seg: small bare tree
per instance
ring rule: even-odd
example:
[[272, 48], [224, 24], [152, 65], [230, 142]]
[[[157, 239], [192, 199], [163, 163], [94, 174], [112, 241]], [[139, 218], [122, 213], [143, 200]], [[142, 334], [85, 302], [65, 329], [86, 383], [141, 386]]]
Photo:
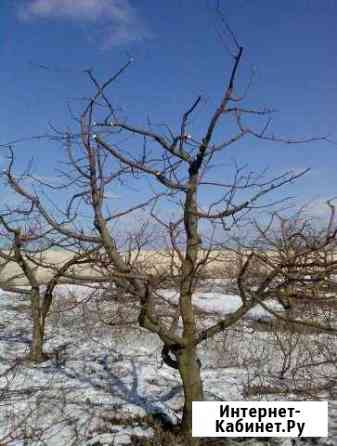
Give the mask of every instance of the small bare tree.
[[[290, 217], [283, 217], [277, 213], [273, 213], [270, 221], [263, 226], [256, 223], [258, 236], [250, 246], [245, 246], [246, 258], [246, 279], [253, 274], [258, 286], [262, 286], [268, 275], [273, 275], [272, 281], [268, 283], [264, 292], [277, 299], [289, 314], [303, 316], [303, 310], [310, 310], [320, 314], [324, 305], [335, 304], [335, 291], [336, 287], [335, 276], [337, 266], [336, 249], [337, 228], [335, 214], [335, 207], [331, 201], [327, 201], [327, 208], [330, 212], [327, 218], [327, 222], [314, 222], [302, 209]], [[258, 277], [255, 272], [257, 264], [260, 272]]]
[[[46, 320], [53, 301], [55, 287], [62, 282], [73, 282], [81, 279], [79, 272], [74, 272], [73, 267], [91, 263], [96, 259], [89, 250], [63, 251], [65, 255], [63, 261], [59, 263], [53, 259], [53, 250], [58, 249], [62, 246], [62, 242], [52, 230], [42, 223], [35, 211], [29, 204], [28, 208], [24, 205], [19, 205], [11, 208], [8, 206], [0, 215], [0, 238], [1, 242], [0, 257], [2, 261], [2, 276], [0, 280], [0, 289], [26, 295], [30, 300], [33, 325], [32, 330], [32, 340], [30, 348], [29, 359], [37, 363], [49, 359], [43, 350]], [[21, 183], [17, 182], [17, 191], [14, 187], [13, 192], [19, 192]]]

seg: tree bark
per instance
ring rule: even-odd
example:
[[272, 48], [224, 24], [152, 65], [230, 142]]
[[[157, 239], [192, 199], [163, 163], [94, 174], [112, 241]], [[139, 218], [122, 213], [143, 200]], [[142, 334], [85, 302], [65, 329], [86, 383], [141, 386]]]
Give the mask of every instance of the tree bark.
[[197, 356], [196, 347], [193, 345], [183, 349], [177, 354], [179, 372], [182, 380], [184, 393], [184, 404], [183, 415], [181, 425], [181, 431], [186, 437], [187, 444], [191, 446], [196, 446], [200, 443], [200, 438], [192, 438], [192, 401], [203, 401], [203, 389], [200, 370], [200, 362]]
[[40, 306], [40, 297], [37, 291], [32, 291], [31, 300], [32, 312], [33, 326], [32, 337], [32, 341], [29, 355], [29, 359], [34, 362], [39, 363], [44, 361], [47, 359], [47, 355], [43, 352], [44, 330], [45, 322], [45, 318], [42, 318]]

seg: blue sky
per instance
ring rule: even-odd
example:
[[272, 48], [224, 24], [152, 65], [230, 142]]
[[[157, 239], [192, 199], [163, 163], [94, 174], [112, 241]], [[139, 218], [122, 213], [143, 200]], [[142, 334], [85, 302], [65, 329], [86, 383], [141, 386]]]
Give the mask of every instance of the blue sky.
[[[73, 124], [66, 104], [79, 111], [80, 99], [93, 91], [83, 70], [92, 66], [97, 77], [103, 80], [132, 56], [136, 61], [111, 90], [115, 103], [123, 106], [125, 113], [137, 124], [145, 123], [148, 115], [155, 122], [164, 122], [176, 128], [183, 112], [199, 94], [203, 96], [201, 111], [194, 119], [195, 132], [201, 131], [209, 114], [220, 98], [231, 67], [231, 60], [217, 32], [221, 27], [214, 8], [216, 2], [211, 0], [172, 0], [168, 1], [136, 0], [2, 0], [0, 7], [0, 45], [1, 59], [0, 82], [2, 87], [0, 112], [1, 124], [0, 145], [21, 138], [42, 134], [48, 131], [49, 123], [62, 130]], [[320, 2], [313, 0], [285, 0], [281, 2], [262, 0], [223, 0], [221, 4], [225, 20], [235, 32], [245, 51], [237, 85], [242, 92], [253, 67], [256, 73], [247, 101], [251, 106], [275, 108], [279, 111], [274, 117], [273, 128], [274, 134], [289, 137], [306, 137], [328, 135], [337, 142], [336, 114], [337, 106], [337, 20], [337, 2], [330, 0]], [[337, 195], [335, 176], [337, 161], [337, 145], [318, 142], [306, 145], [285, 145], [247, 141], [237, 146], [233, 146], [222, 161], [247, 163], [252, 171], [269, 167], [277, 174], [287, 169], [313, 168], [311, 174], [287, 191], [298, 196], [299, 200], [322, 199]], [[56, 161], [61, 158], [60, 148], [56, 143], [28, 141], [17, 145], [18, 164], [21, 169], [29, 158], [34, 157], [39, 174], [51, 175]]]

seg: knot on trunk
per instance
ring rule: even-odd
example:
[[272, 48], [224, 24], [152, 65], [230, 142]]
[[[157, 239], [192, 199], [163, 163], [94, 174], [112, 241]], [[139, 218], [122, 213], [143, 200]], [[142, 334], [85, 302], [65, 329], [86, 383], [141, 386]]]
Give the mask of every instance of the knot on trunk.
[[[164, 345], [164, 346], [161, 353], [162, 357], [164, 363], [170, 367], [175, 369], [179, 369], [179, 362], [178, 357], [182, 350], [183, 350], [181, 346], [177, 345]], [[200, 369], [201, 367], [201, 362], [199, 358], [196, 358], [196, 361], [199, 367]]]
[[177, 369], [179, 368], [177, 357], [177, 347], [175, 346], [164, 345], [164, 346], [161, 353], [163, 361], [165, 364], [172, 368]]

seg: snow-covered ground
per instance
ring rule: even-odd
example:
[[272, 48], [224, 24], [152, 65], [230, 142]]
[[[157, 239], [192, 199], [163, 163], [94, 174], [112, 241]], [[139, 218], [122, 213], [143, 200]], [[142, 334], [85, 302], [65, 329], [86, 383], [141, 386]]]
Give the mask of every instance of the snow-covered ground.
[[[47, 323], [45, 350], [54, 354], [49, 361], [35, 366], [23, 360], [29, 347], [31, 322], [27, 297], [1, 292], [0, 297], [0, 444], [17, 446], [30, 445], [66, 446], [75, 445], [89, 446], [130, 444], [133, 437], [151, 437], [154, 433], [149, 414], [160, 414], [175, 423], [180, 419], [183, 401], [181, 385], [177, 371], [163, 364], [161, 357], [161, 345], [157, 337], [135, 327], [125, 325], [115, 326], [122, 316], [118, 311], [126, 306], [101, 300], [99, 306], [90, 296], [90, 289], [77, 286], [58, 288], [53, 311]], [[285, 392], [296, 385], [298, 391], [304, 388], [314, 391], [318, 384], [330, 382], [337, 370], [331, 365], [323, 365], [318, 339], [337, 353], [337, 344], [328, 336], [293, 335], [289, 336], [251, 329], [251, 319], [265, 319], [272, 316], [262, 308], [257, 307], [248, 316], [246, 322], [201, 346], [200, 355], [203, 364], [202, 375], [206, 396], [208, 400], [272, 399], [305, 399], [307, 395]], [[225, 295], [219, 291], [199, 293], [195, 297], [196, 305], [211, 316], [231, 312], [240, 305], [238, 296]], [[330, 439], [319, 439], [319, 446], [337, 444], [336, 414], [337, 407], [332, 401], [330, 409]], [[166, 290], [161, 293], [165, 299], [174, 302], [176, 293]], [[329, 388], [325, 395], [320, 391], [320, 397], [331, 397], [334, 391]], [[281, 388], [281, 394], [268, 393], [268, 389]], [[322, 365], [306, 367], [309, 359]], [[271, 302], [272, 310], [281, 311], [281, 307]], [[282, 440], [279, 444], [291, 446], [290, 440]], [[308, 440], [298, 444], [303, 446], [311, 444]], [[291, 375], [296, 369], [296, 376]]]
[[[204, 292], [196, 292], [193, 297], [194, 304], [198, 309], [206, 314], [223, 315], [231, 313], [238, 309], [242, 303], [242, 302], [239, 296], [230, 294], [225, 294], [219, 290], [220, 291]], [[247, 319], [271, 319], [271, 313], [260, 305], [255, 305], [247, 314]], [[174, 291], [165, 290], [161, 292], [161, 295], [169, 301], [176, 303], [178, 302], [178, 294]], [[285, 310], [279, 302], [272, 301], [266, 302], [266, 306], [272, 310], [281, 312]]]

